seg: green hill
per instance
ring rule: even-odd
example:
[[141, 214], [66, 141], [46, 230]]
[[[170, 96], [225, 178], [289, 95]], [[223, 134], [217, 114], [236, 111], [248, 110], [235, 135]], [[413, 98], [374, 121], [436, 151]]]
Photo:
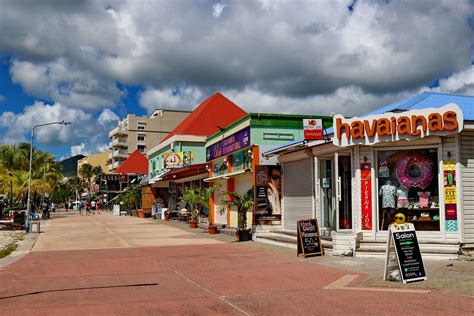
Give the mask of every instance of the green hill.
[[62, 173], [65, 177], [71, 177], [77, 175], [77, 161], [85, 157], [84, 155], [78, 155], [71, 157], [64, 160], [60, 162], [63, 166]]

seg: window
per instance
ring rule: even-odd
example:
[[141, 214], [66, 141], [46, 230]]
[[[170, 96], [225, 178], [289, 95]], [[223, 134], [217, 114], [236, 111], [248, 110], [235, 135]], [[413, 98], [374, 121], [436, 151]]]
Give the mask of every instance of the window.
[[138, 134], [137, 136], [137, 140], [140, 141], [145, 141], [145, 136], [147, 135], [143, 134]]
[[145, 130], [146, 126], [146, 122], [137, 122], [137, 129], [140, 130]]
[[440, 231], [440, 224], [438, 174], [438, 157], [436, 148], [430, 149], [379, 151], [377, 159], [378, 192], [379, 218], [379, 230], [387, 230], [390, 224], [397, 221], [404, 221], [413, 223], [417, 230], [434, 231]]
[[143, 153], [144, 151], [145, 153], [146, 147], [145, 145], [144, 145], [138, 145], [137, 148], [139, 151]]

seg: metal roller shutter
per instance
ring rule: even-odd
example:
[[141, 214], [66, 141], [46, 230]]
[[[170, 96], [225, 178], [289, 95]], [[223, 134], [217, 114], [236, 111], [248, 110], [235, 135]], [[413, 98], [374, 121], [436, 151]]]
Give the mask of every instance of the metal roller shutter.
[[312, 159], [305, 159], [298, 161], [284, 164], [284, 182], [283, 186], [284, 192], [284, 229], [296, 231], [296, 223], [298, 220], [312, 218], [313, 214], [313, 166]]

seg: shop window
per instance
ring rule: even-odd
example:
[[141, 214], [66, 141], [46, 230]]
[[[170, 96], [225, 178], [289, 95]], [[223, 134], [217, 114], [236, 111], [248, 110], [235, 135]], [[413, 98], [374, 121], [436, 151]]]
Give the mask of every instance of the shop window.
[[213, 162], [212, 171], [213, 169], [213, 176], [217, 176], [226, 174], [227, 172], [227, 161], [226, 159], [222, 159]]
[[436, 147], [431, 149], [379, 151], [377, 157], [377, 172], [378, 182], [379, 230], [387, 230], [389, 225], [394, 222], [402, 222], [404, 221], [413, 223], [417, 230], [440, 231], [439, 206], [438, 165], [438, 156]]
[[232, 169], [235, 173], [235, 171], [239, 171], [244, 169], [244, 151], [239, 151], [241, 152], [234, 153], [232, 156]]

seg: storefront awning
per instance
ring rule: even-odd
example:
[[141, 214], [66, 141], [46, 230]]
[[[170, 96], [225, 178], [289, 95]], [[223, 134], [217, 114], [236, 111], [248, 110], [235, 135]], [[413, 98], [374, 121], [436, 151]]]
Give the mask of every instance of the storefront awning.
[[207, 178], [202, 181], [206, 182], [210, 182], [219, 179], [227, 179], [231, 177], [245, 173], [251, 171], [251, 169], [245, 169], [243, 170], [237, 171], [216, 176]]
[[153, 184], [163, 179], [171, 170], [167, 169], [164, 169], [164, 170], [160, 172], [152, 178], [149, 182], [149, 184]]

